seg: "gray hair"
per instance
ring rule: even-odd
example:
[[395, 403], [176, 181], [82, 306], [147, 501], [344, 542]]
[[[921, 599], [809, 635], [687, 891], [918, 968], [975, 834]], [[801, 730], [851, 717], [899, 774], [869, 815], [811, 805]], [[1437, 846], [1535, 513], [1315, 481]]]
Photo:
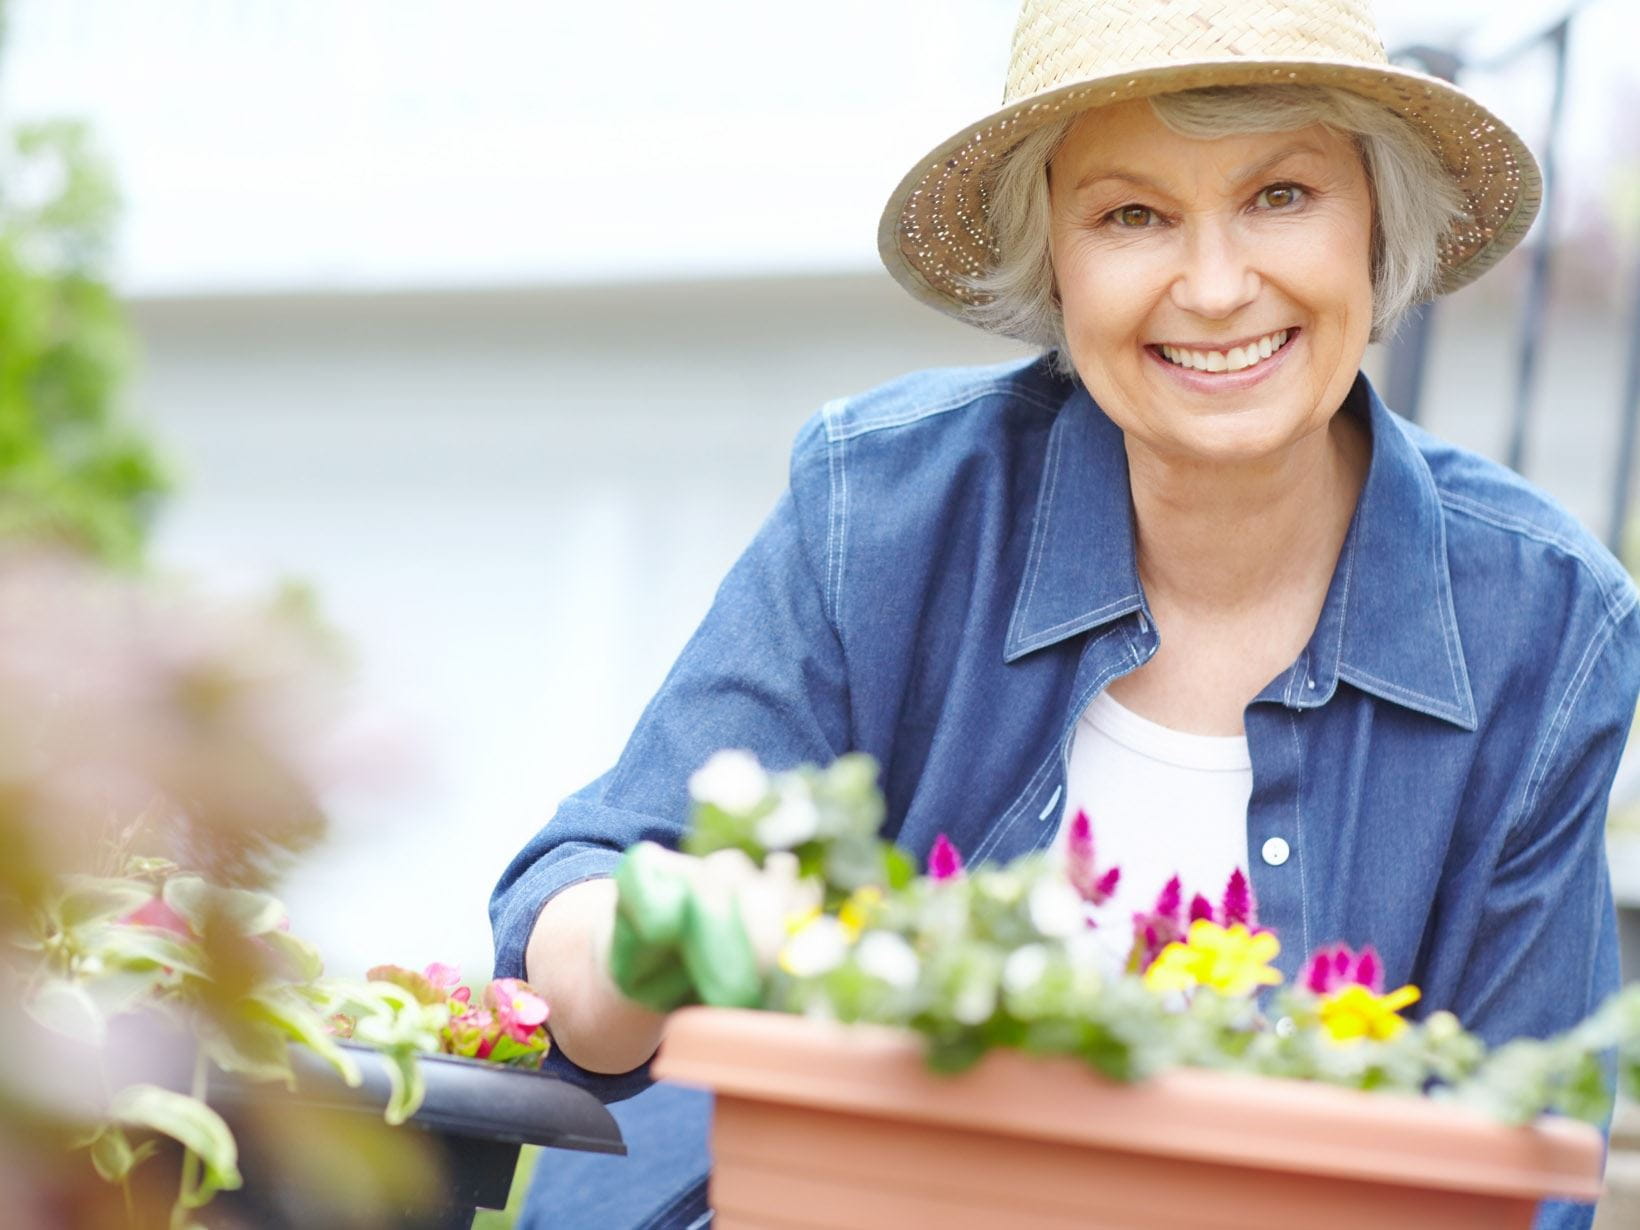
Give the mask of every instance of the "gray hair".
[[[1439, 241], [1455, 220], [1468, 214], [1467, 200], [1429, 145], [1404, 120], [1383, 105], [1333, 86], [1278, 85], [1212, 87], [1155, 96], [1148, 100], [1160, 120], [1178, 134], [1202, 140], [1249, 133], [1288, 131], [1318, 122], [1352, 139], [1362, 158], [1375, 204], [1370, 265], [1373, 288], [1372, 340], [1390, 336], [1408, 309], [1433, 297], [1438, 277]], [[1081, 115], [1073, 115], [1029, 134], [1000, 161], [988, 182], [988, 215], [999, 258], [991, 270], [966, 282], [991, 298], [967, 308], [966, 317], [982, 327], [1057, 351], [1057, 367], [1068, 376], [1072, 373], [1060, 309], [1055, 295], [1049, 242], [1050, 216], [1047, 166]]]

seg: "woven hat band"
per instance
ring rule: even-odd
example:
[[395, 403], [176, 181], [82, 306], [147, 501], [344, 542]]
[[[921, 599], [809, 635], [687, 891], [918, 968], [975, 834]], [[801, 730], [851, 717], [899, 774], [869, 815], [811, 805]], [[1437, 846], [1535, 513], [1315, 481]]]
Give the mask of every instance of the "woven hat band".
[[1320, 60], [1383, 64], [1388, 62], [1367, 3], [1342, 0], [1146, 0], [1025, 0], [1016, 29], [1004, 99], [1005, 105], [1071, 83], [1181, 63], [1247, 60]]

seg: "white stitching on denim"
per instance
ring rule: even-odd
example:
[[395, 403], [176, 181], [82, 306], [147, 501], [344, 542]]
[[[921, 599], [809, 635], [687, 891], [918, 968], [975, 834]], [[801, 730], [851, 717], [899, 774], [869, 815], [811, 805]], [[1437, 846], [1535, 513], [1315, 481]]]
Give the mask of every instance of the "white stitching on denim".
[[1297, 714], [1287, 713], [1288, 723], [1295, 755], [1294, 816], [1293, 841], [1290, 852], [1297, 861], [1300, 881], [1300, 920], [1303, 943], [1301, 951], [1307, 953], [1313, 951], [1310, 939], [1309, 912], [1311, 899], [1307, 887], [1307, 879], [1305, 873], [1305, 852], [1302, 834], [1302, 808], [1303, 762], [1302, 749], [1298, 733]]
[[1637, 595], [1632, 584], [1620, 583], [1614, 586], [1608, 585], [1610, 570], [1598, 567], [1575, 543], [1533, 523], [1465, 496], [1442, 490], [1436, 486], [1443, 504], [1457, 512], [1465, 513], [1486, 524], [1556, 548], [1580, 563], [1596, 583], [1611, 619], [1621, 619], [1635, 604]]
[[1390, 699], [1406, 702], [1420, 708], [1434, 716], [1455, 718], [1467, 715], [1462, 708], [1441, 698], [1407, 688], [1399, 684], [1382, 679], [1372, 673], [1348, 663], [1349, 675], [1362, 683], [1368, 684], [1389, 694]]
[[842, 440], [912, 424], [923, 419], [961, 409], [986, 398], [998, 396], [1052, 413], [1060, 409], [1060, 404], [1043, 400], [1019, 389], [1011, 384], [1004, 382], [983, 386], [977, 389], [965, 389], [947, 399], [878, 418], [859, 419], [846, 428], [839, 424], [833, 439]]
[[1048, 802], [1038, 815], [1038, 821], [1046, 821], [1054, 810], [1063, 795], [1063, 784], [1055, 789]]
[[1014, 612], [1014, 626], [1010, 628], [1009, 641], [1015, 640], [1018, 626], [1024, 623], [1033, 600], [1035, 587], [1041, 571], [1042, 559], [1046, 549], [1045, 545], [1051, 526], [1053, 498], [1059, 472], [1059, 457], [1063, 440], [1063, 432], [1051, 431], [1045, 466], [1044, 482], [1037, 506], [1041, 513], [1041, 520], [1035, 525], [1027, 563], [1028, 577], [1025, 595]]
[[[1463, 713], [1467, 716], [1474, 713], [1473, 695], [1468, 686], [1467, 675], [1463, 669], [1462, 646], [1457, 641], [1456, 621], [1450, 588], [1450, 578], [1446, 562], [1446, 530], [1444, 516], [1438, 527], [1438, 533], [1431, 545], [1431, 559], [1432, 573], [1436, 579], [1444, 647], [1448, 660], [1452, 694]], [[1441, 496], [1426, 465], [1420, 471], [1420, 477], [1425, 479], [1438, 502]]]
[[1532, 763], [1518, 814], [1513, 819], [1504, 843], [1505, 850], [1512, 844], [1519, 825], [1524, 824], [1548, 775], [1547, 766], [1558, 748], [1560, 740], [1569, 726], [1569, 716], [1584, 687], [1592, 676], [1594, 663], [1614, 636], [1618, 620], [1607, 619], [1591, 638], [1582, 655]]
[[839, 498], [839, 468], [838, 447], [831, 433], [830, 426], [836, 415], [843, 412], [845, 405], [841, 400], [826, 403], [822, 410], [822, 422], [826, 425], [828, 485], [826, 568], [824, 603], [831, 609], [827, 612], [841, 640], [841, 632], [836, 615], [836, 598], [841, 582], [841, 562], [838, 555], [839, 537], [837, 530], [838, 509], [841, 502]]
[[1141, 597], [1136, 593], [1130, 593], [1097, 609], [1079, 614], [1061, 623], [1040, 631], [1027, 640], [1021, 642], [1016, 651], [1022, 653], [1052, 642], [1063, 632], [1076, 629], [1080, 626], [1088, 626], [1101, 620], [1107, 615], [1132, 610]]
[[1353, 568], [1359, 544], [1354, 534], [1349, 536], [1349, 548], [1345, 555], [1339, 607], [1340, 612], [1330, 667], [1333, 678], [1331, 682], [1335, 687], [1342, 658], [1343, 641], [1350, 614], [1349, 599], [1353, 584]]
[[839, 482], [836, 525], [837, 535], [835, 592], [833, 598], [833, 618], [841, 641], [844, 613], [842, 607], [844, 588], [849, 508], [847, 461], [848, 442], [840, 439], [834, 445], [838, 461], [837, 471]]

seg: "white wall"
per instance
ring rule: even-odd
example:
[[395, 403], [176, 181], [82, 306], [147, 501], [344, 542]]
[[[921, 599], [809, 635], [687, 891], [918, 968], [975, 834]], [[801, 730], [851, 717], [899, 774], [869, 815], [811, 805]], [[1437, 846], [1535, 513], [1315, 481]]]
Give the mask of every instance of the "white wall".
[[292, 880], [286, 895], [298, 932], [316, 936], [338, 970], [384, 961], [489, 960], [485, 897], [508, 858], [549, 815], [555, 800], [605, 769], [730, 564], [784, 487], [786, 454], [798, 424], [824, 401], [922, 364], [989, 361], [1018, 351], [937, 317], [877, 278], [426, 297], [186, 301], [137, 305], [149, 359], [139, 402], [186, 471], [183, 490], [159, 530], [161, 559], [202, 573], [209, 583], [249, 589], [287, 573], [313, 581], [330, 616], [356, 643], [362, 697], [410, 737], [400, 789], [372, 800], [344, 799], [336, 841]]

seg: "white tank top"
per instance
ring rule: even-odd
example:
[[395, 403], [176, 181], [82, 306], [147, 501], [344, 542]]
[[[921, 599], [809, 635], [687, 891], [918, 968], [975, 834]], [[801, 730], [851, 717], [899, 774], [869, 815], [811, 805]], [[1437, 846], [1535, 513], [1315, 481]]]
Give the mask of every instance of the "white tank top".
[[1098, 867], [1120, 866], [1121, 875], [1113, 901], [1101, 911], [1101, 939], [1115, 955], [1126, 957], [1132, 913], [1150, 910], [1167, 879], [1180, 875], [1186, 904], [1199, 891], [1217, 907], [1233, 869], [1248, 867], [1246, 816], [1253, 774], [1245, 736], [1206, 736], [1175, 731], [1137, 715], [1101, 691], [1089, 705], [1076, 725], [1069, 756], [1065, 806], [1056, 842], [1062, 844], [1077, 810], [1085, 810], [1091, 819]]

